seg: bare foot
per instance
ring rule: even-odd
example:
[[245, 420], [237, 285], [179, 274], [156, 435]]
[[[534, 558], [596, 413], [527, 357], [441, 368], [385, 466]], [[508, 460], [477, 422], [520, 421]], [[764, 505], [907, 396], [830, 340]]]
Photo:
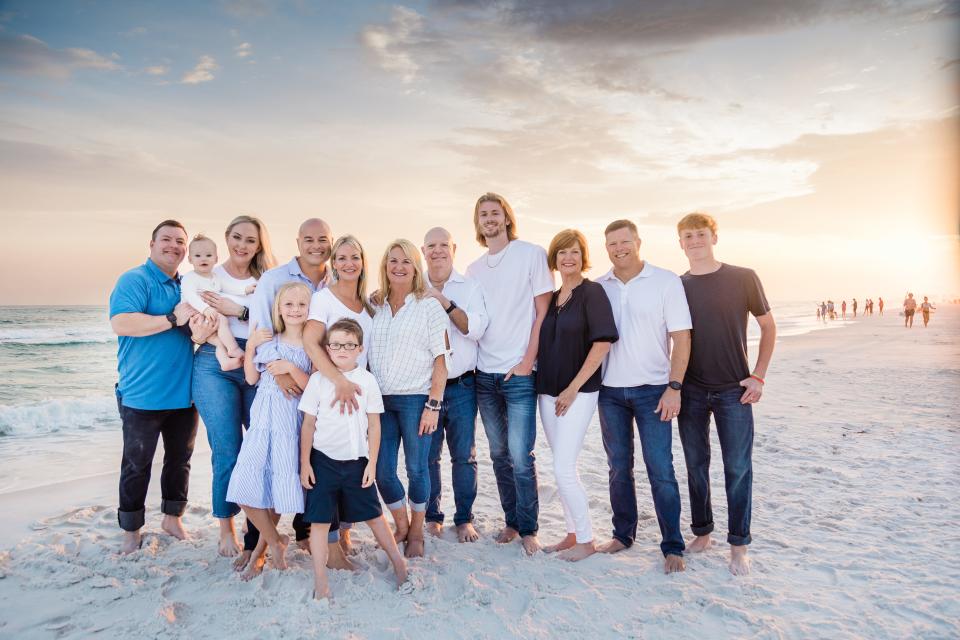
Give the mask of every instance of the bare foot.
[[232, 531], [223, 532], [222, 530], [218, 545], [218, 552], [220, 556], [227, 557], [232, 557], [237, 555], [241, 550], [236, 534]]
[[406, 540], [405, 551], [405, 555], [407, 558], [422, 557], [424, 556], [424, 539], [420, 537], [407, 536]]
[[328, 555], [326, 565], [328, 569], [344, 570], [355, 571], [357, 568], [344, 553], [338, 541], [333, 543], [328, 543]]
[[244, 549], [236, 558], [233, 563], [234, 570], [239, 572], [243, 570], [247, 566], [250, 561], [252, 555], [252, 551]]
[[284, 534], [280, 536], [274, 544], [268, 544], [272, 565], [278, 570], [286, 570], [288, 567], [285, 556], [289, 541], [289, 536]]
[[139, 530], [131, 532], [124, 530], [119, 554], [124, 555], [132, 553], [140, 548], [142, 543], [141, 535]]
[[328, 585], [324, 588], [315, 588], [314, 595], [314, 600], [320, 601], [327, 600], [332, 596]]
[[177, 539], [182, 541], [187, 539], [187, 534], [182, 525], [181, 518], [177, 516], [165, 515], [162, 521], [161, 526], [162, 530]]
[[575, 562], [582, 560], [592, 555], [597, 551], [593, 541], [585, 543], [578, 543], [569, 548], [562, 551], [558, 554], [558, 557], [566, 561]]
[[751, 563], [747, 553], [747, 545], [731, 545], [731, 551], [729, 569], [732, 574], [737, 576], [748, 575], [751, 571]]
[[266, 553], [262, 553], [254, 557], [252, 557], [244, 572], [241, 575], [241, 581], [248, 582], [261, 574], [264, 568], [266, 561]]
[[680, 556], [672, 554], [665, 555], [664, 568], [664, 573], [667, 574], [685, 571], [685, 564], [684, 559]]
[[601, 553], [613, 554], [626, 549], [626, 546], [616, 538], [613, 538], [605, 544], [599, 546], [596, 550]]
[[351, 528], [340, 528], [340, 534], [339, 545], [346, 556], [357, 555], [358, 551], [353, 547], [351, 536]]
[[470, 542], [475, 542], [479, 540], [479, 536], [472, 523], [468, 522], [457, 526], [457, 535], [459, 543]]
[[297, 540], [296, 542], [298, 549], [306, 552], [311, 554], [309, 542], [309, 538], [301, 540]]
[[700, 553], [709, 549], [712, 545], [712, 541], [710, 533], [705, 535], [697, 536], [687, 544], [687, 551], [691, 553]]
[[401, 519], [395, 520], [395, 525], [394, 538], [398, 545], [407, 539], [409, 528], [409, 523], [405, 517]]
[[505, 526], [498, 534], [495, 539], [498, 544], [505, 544], [511, 542], [519, 536], [519, 532], [511, 527]]
[[566, 537], [557, 543], [543, 547], [543, 551], [546, 553], [552, 553], [571, 548], [576, 544], [576, 537], [574, 533], [567, 533]]
[[426, 529], [429, 534], [435, 537], [440, 537], [442, 534], [442, 523], [434, 522], [426, 522]]
[[542, 549], [538, 538], [536, 534], [522, 536], [522, 545], [527, 555], [533, 555]]

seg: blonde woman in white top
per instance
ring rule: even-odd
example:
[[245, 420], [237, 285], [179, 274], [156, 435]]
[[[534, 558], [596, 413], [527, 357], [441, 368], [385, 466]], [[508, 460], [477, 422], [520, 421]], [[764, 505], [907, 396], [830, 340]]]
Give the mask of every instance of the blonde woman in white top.
[[[371, 301], [375, 310], [368, 362], [383, 394], [384, 412], [381, 421], [382, 433], [377, 468], [377, 484], [382, 498], [394, 517], [396, 541], [406, 541], [406, 557], [422, 557], [424, 548], [424, 518], [430, 490], [428, 458], [432, 435], [436, 429], [447, 377], [447, 316], [439, 302], [427, 294], [420, 253], [410, 241], [399, 238], [388, 245], [380, 264], [380, 280], [383, 288], [374, 294]], [[403, 443], [408, 484], [406, 493], [398, 475], [397, 466], [398, 450]], [[408, 516], [407, 492], [411, 511]]]

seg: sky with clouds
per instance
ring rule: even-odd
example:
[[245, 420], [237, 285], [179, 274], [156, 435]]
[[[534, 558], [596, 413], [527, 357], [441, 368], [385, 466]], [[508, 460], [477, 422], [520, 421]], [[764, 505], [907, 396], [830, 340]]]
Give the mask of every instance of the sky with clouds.
[[772, 299], [899, 297], [905, 292], [960, 296], [960, 60], [960, 3], [938, 1], [836, 0], [700, 1], [432, 0], [399, 4], [253, 0], [165, 3], [0, 0], [0, 212], [7, 239], [0, 270], [24, 275], [0, 282], [0, 304], [103, 303], [118, 273], [144, 260], [150, 228], [166, 216], [181, 219], [191, 231], [216, 235], [238, 212], [260, 215], [269, 225], [279, 259], [291, 257], [298, 222], [313, 215], [329, 220], [335, 232], [358, 235], [375, 262], [390, 238], [420, 239], [427, 228], [442, 223], [458, 238], [460, 268], [480, 253], [471, 228], [472, 205], [482, 191], [503, 193], [518, 211], [521, 237], [544, 245], [563, 227], [581, 228], [591, 239], [596, 275], [607, 269], [601, 230], [611, 220], [627, 216], [640, 224], [644, 258], [680, 272], [686, 264], [676, 242], [675, 221], [692, 209], [713, 212], [721, 224], [720, 259], [757, 268]]

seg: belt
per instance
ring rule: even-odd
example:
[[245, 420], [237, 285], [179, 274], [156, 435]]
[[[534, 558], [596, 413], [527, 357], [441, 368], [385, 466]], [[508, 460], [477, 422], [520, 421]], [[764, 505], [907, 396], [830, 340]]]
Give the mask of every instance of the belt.
[[470, 370], [457, 377], [447, 379], [446, 386], [451, 386], [459, 383], [470, 378], [474, 377], [475, 373], [473, 370]]

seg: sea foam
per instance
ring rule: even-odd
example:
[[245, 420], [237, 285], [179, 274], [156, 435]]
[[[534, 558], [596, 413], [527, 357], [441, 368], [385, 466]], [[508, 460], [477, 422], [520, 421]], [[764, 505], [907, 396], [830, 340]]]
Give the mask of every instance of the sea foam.
[[115, 396], [111, 395], [105, 395], [82, 398], [68, 398], [54, 399], [42, 402], [18, 405], [0, 405], [0, 436], [26, 436], [68, 431], [89, 430], [119, 425], [119, 418]]
[[49, 345], [88, 344], [99, 344], [108, 343], [116, 340], [116, 336], [112, 332], [109, 326], [81, 326], [67, 327], [18, 328], [0, 329], [0, 344]]

